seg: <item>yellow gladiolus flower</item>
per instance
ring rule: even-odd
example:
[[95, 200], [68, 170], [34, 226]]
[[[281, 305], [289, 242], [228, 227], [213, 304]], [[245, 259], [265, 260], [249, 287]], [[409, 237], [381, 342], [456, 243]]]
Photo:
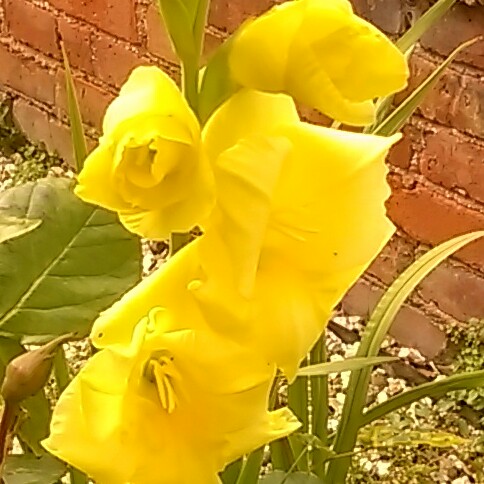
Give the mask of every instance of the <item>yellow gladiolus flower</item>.
[[365, 125], [373, 122], [375, 111], [373, 99], [404, 89], [409, 71], [404, 56], [382, 32], [353, 13], [351, 5], [347, 0], [293, 0], [274, 7], [265, 14], [243, 25], [236, 34], [229, 59], [231, 71], [235, 81], [245, 87], [271, 92], [284, 92], [294, 97], [297, 101], [317, 109], [335, 119], [351, 125]]
[[[384, 203], [390, 193], [386, 180], [385, 155], [400, 136], [384, 137], [339, 131], [295, 121], [294, 105], [290, 97], [242, 90], [218, 109], [205, 127], [204, 140], [213, 162], [217, 191], [217, 204], [205, 233], [199, 242], [200, 260], [205, 282], [194, 292], [207, 312], [207, 319], [218, 331], [232, 332], [234, 339], [251, 345], [285, 371], [289, 378], [293, 377], [301, 360], [319, 336], [332, 310], [393, 234], [394, 228], [387, 218]], [[227, 317], [234, 310], [240, 314], [240, 318]], [[253, 128], [263, 125], [263, 130]], [[233, 122], [228, 121], [236, 114]]]
[[268, 365], [250, 349], [205, 329], [189, 327], [168, 309], [153, 308], [134, 328], [130, 342], [108, 345], [91, 359], [60, 397], [52, 419], [50, 436], [42, 443], [49, 452], [83, 471], [100, 484], [167, 484], [220, 483], [217, 475], [228, 463], [270, 441], [288, 435], [300, 425], [288, 409], [267, 412], [268, 395], [274, 374], [274, 365]]
[[154, 239], [164, 239], [173, 231], [187, 231], [204, 218], [212, 206], [213, 201], [211, 172], [200, 148], [200, 128], [197, 120], [175, 83], [157, 67], [137, 67], [121, 89], [119, 95], [108, 108], [103, 123], [103, 134], [96, 149], [89, 155], [79, 176], [75, 193], [84, 200], [118, 212], [121, 221], [129, 230], [142, 236]]

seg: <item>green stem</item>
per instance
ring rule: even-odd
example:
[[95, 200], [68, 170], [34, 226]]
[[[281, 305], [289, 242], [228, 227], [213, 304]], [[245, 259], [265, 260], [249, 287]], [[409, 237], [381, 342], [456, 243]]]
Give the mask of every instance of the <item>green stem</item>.
[[242, 467], [242, 469], [236, 482], [236, 484], [255, 484], [258, 482], [260, 474], [260, 470], [263, 460], [264, 447], [261, 447], [250, 454], [245, 461]]
[[[329, 404], [328, 385], [328, 376], [315, 376], [310, 378], [312, 410], [312, 429], [313, 433], [319, 440], [322, 446], [328, 446], [328, 408]], [[312, 350], [310, 356], [310, 364], [316, 364], [326, 362], [327, 358], [326, 351], [326, 333], [324, 332]], [[324, 454], [323, 449], [312, 448], [310, 460], [311, 460], [313, 471], [319, 477], [323, 477], [325, 465]]]
[[198, 113], [199, 76], [200, 62], [204, 44], [205, 31], [210, 3], [210, 0], [199, 0], [197, 11], [194, 22], [193, 29], [194, 49], [195, 55], [193, 59], [187, 59], [181, 64], [182, 72], [182, 83], [184, 95], [192, 109], [196, 113]]
[[182, 84], [182, 88], [184, 96], [187, 100], [188, 103], [194, 112], [197, 113], [198, 105], [198, 61], [194, 59], [189, 60], [181, 63]]
[[[288, 387], [288, 405], [289, 407], [302, 424], [300, 432], [306, 435], [309, 431], [309, 412], [308, 385], [309, 381], [308, 377], [299, 377]], [[291, 439], [291, 445], [294, 455], [300, 455], [304, 447], [304, 443], [296, 439]], [[305, 471], [309, 469], [309, 460], [305, 459], [299, 463], [300, 470]], [[303, 363], [304, 367], [307, 363], [307, 359]]]
[[274, 469], [285, 471], [287, 472], [292, 465], [295, 459], [288, 437], [271, 442], [270, 447], [271, 461]]
[[223, 484], [236, 484], [237, 481], [242, 469], [243, 463], [243, 459], [239, 459], [235, 461], [228, 465], [220, 476], [221, 480]]

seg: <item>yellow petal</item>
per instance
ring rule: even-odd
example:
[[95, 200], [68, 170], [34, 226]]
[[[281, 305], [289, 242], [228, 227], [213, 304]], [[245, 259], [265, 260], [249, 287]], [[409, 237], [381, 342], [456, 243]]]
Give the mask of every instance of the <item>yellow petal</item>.
[[110, 210], [121, 210], [129, 207], [129, 205], [122, 197], [113, 184], [113, 170], [112, 160], [114, 147], [109, 142], [101, 142], [99, 146], [95, 148], [85, 160], [83, 169], [78, 176], [78, 182], [74, 191], [76, 195], [86, 202], [101, 205]]
[[346, 271], [352, 267], [368, 265], [391, 236], [394, 229], [386, 216], [385, 201], [391, 193], [386, 180], [385, 158], [389, 149], [401, 136], [397, 135], [388, 138], [333, 130], [303, 123], [283, 129], [293, 145], [293, 149], [285, 164], [273, 201], [273, 214], [269, 231], [266, 236], [265, 249], [268, 253], [278, 253], [304, 271], [330, 275]]
[[120, 124], [130, 119], [140, 116], [172, 117], [176, 119], [181, 119], [190, 129], [195, 134], [198, 130], [198, 123], [195, 116], [189, 107], [176, 84], [171, 78], [160, 69], [154, 66], [141, 66], [134, 69], [121, 89], [118, 97], [111, 103], [106, 112], [103, 123], [103, 134], [107, 137], [114, 136]]
[[217, 294], [217, 288], [227, 287], [249, 299], [252, 293], [259, 259], [260, 250], [265, 234], [269, 218], [274, 190], [279, 177], [282, 165], [291, 147], [290, 143], [284, 138], [266, 138], [254, 136], [241, 141], [234, 147], [224, 152], [218, 159], [214, 169], [218, 192], [217, 205], [205, 234], [200, 241], [201, 264], [207, 279], [207, 290]]
[[189, 244], [153, 273], [144, 279], [109, 308], [101, 313], [93, 325], [90, 336], [93, 343], [96, 347], [101, 349], [113, 345], [129, 346], [133, 337], [134, 330], [139, 321], [146, 316], [153, 308], [176, 304], [188, 312], [181, 314], [181, 320], [189, 320], [193, 326], [192, 306], [187, 303], [186, 295], [183, 291], [187, 288], [189, 283], [198, 273], [198, 266], [197, 251], [193, 244]]
[[289, 96], [268, 94], [248, 89], [244, 89], [239, 91], [214, 112], [208, 121], [204, 128], [202, 135], [205, 149], [209, 158], [212, 162], [225, 150], [235, 145], [241, 141], [254, 135], [262, 136], [269, 135], [277, 126], [289, 123], [299, 122], [299, 118], [293, 101]]

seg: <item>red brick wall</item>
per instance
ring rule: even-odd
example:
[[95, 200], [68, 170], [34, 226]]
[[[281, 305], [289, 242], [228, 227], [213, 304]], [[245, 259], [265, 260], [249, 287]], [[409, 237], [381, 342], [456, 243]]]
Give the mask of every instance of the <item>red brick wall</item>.
[[[154, 0], [0, 0], [0, 89], [14, 96], [14, 113], [18, 123], [31, 138], [45, 142], [48, 147], [70, 160], [70, 142], [66, 121], [66, 99], [58, 36], [63, 38], [74, 70], [82, 112], [89, 136], [94, 140], [105, 109], [132, 67], [144, 63], [156, 63], [177, 78], [178, 70], [166, 36], [161, 28]], [[393, 194], [388, 203], [390, 216], [399, 228], [399, 233], [345, 300], [345, 306], [350, 312], [366, 313], [382, 290], [408, 263], [429, 246], [461, 233], [484, 227], [484, 43], [480, 42], [460, 55], [405, 129], [406, 137], [389, 156]], [[480, 242], [462, 250], [455, 259], [436, 270], [422, 285], [391, 331], [403, 342], [417, 346], [428, 355], [435, 355], [444, 344], [442, 325], [455, 318], [464, 321], [472, 317], [484, 318], [484, 243]], [[461, 42], [484, 33], [484, 7], [459, 4], [424, 39], [412, 58], [413, 87]], [[428, 0], [354, 0], [356, 10], [392, 36], [403, 32], [411, 19], [428, 7]], [[264, 11], [277, 0], [213, 0], [206, 49], [210, 51], [248, 16]]]

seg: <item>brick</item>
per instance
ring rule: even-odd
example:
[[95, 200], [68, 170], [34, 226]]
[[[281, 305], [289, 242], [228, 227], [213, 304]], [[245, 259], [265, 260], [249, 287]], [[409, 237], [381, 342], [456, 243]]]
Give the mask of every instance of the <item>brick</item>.
[[[437, 84], [426, 97], [418, 110], [426, 118], [437, 121], [445, 125], [455, 127], [471, 135], [484, 138], [484, 83], [478, 79], [469, 75], [461, 75], [448, 67]], [[412, 76], [409, 87], [405, 92], [407, 94], [414, 89], [436, 68], [438, 64], [425, 59], [419, 55], [414, 55], [411, 60]], [[402, 99], [405, 95], [399, 95], [398, 99]]]
[[40, 110], [23, 99], [18, 99], [14, 101], [13, 110], [13, 114], [15, 121], [23, 133], [32, 141], [44, 143], [48, 151], [57, 153], [65, 160], [72, 165], [73, 159], [72, 145], [69, 128], [63, 125], [46, 113]]
[[467, 48], [458, 56], [457, 60], [467, 63], [479, 68], [484, 69], [484, 7], [471, 7], [461, 4], [457, 5], [441, 19], [437, 23], [427, 34], [422, 37], [421, 43], [424, 47], [432, 50], [444, 56], [448, 56], [455, 48], [465, 41], [481, 36], [483, 38], [475, 44]]
[[0, 44], [0, 74], [0, 85], [4, 85], [37, 100], [49, 105], [54, 105], [55, 78], [53, 74], [46, 69], [41, 67], [29, 59], [22, 57], [20, 53], [12, 53], [5, 45]]
[[6, 29], [18, 40], [46, 54], [54, 56], [59, 54], [59, 48], [57, 44], [56, 33], [56, 22], [52, 13], [42, 9], [25, 0], [6, 0], [5, 5], [5, 21]]
[[275, 4], [280, 2], [272, 0], [246, 0], [242, 1], [224, 0], [213, 0], [211, 3], [208, 20], [210, 24], [228, 32], [233, 32], [245, 20], [250, 17], [254, 17], [266, 11]]
[[[423, 355], [431, 359], [438, 355], [445, 348], [446, 338], [443, 332], [433, 325], [430, 318], [414, 307], [403, 306], [395, 318], [389, 332], [398, 342], [406, 346], [418, 349]], [[354, 285], [346, 295], [342, 302], [344, 311], [348, 314], [362, 316], [364, 317], [369, 315], [384, 292], [380, 289], [372, 286], [362, 279]]]
[[[455, 236], [473, 231], [484, 229], [484, 213], [478, 212], [461, 205], [452, 200], [437, 193], [429, 187], [416, 183], [414, 187], [408, 189], [402, 186], [401, 176], [395, 175], [389, 178], [394, 191], [387, 204], [390, 217], [397, 226], [414, 239], [434, 246]], [[484, 270], [484, 241], [480, 240], [470, 244], [456, 253], [456, 257], [472, 265], [478, 269]]]
[[118, 41], [114, 38], [97, 32], [93, 37], [92, 41], [94, 56], [93, 60], [94, 64], [94, 73], [100, 79], [113, 86], [120, 87], [126, 80], [129, 74], [134, 67], [141, 65], [146, 65], [150, 62], [131, 50], [128, 45]]
[[426, 300], [434, 302], [442, 311], [452, 316], [461, 321], [467, 321], [472, 318], [484, 319], [484, 276], [481, 277], [462, 267], [455, 267], [448, 263], [445, 263], [440, 265], [424, 279], [418, 289], [419, 295]]
[[135, 3], [133, 0], [50, 0], [50, 4], [63, 11], [75, 17], [83, 20], [94, 25], [107, 32], [116, 36], [137, 43], [138, 39], [136, 24]]
[[90, 74], [94, 73], [93, 62], [93, 55], [91, 41], [91, 32], [89, 27], [84, 24], [75, 21], [70, 18], [60, 18], [58, 21], [59, 32], [64, 43], [71, 67], [82, 70]]
[[419, 162], [421, 173], [435, 183], [452, 190], [456, 189], [463, 190], [472, 198], [484, 203], [484, 144], [462, 136], [454, 130], [445, 128], [437, 128], [434, 133], [428, 134], [425, 138], [425, 147], [420, 156]]
[[153, 54], [174, 63], [178, 63], [178, 59], [174, 51], [160, 15], [157, 7], [154, 3], [149, 6], [146, 14], [147, 36], [148, 50]]
[[[114, 97], [113, 95], [96, 86], [82, 79], [75, 79], [76, 90], [82, 119], [84, 123], [88, 124], [96, 128], [100, 131], [104, 114], [107, 107]], [[67, 96], [66, 92], [64, 70], [59, 70], [56, 77], [56, 106], [60, 111], [60, 116], [67, 116], [68, 110]]]
[[355, 13], [369, 21], [382, 30], [388, 33], [395, 34], [403, 32], [406, 24], [405, 19], [404, 3], [400, 0], [351, 0]]
[[225, 37], [219, 34], [215, 34], [209, 30], [205, 33], [204, 47], [201, 59], [202, 64], [205, 64], [210, 58], [214, 52], [224, 41]]
[[400, 236], [395, 235], [383, 249], [377, 258], [370, 266], [366, 272], [376, 277], [385, 284], [390, 285], [398, 276], [402, 272], [411, 265], [415, 258], [415, 242], [409, 241]]
[[410, 167], [415, 151], [419, 149], [423, 141], [421, 129], [412, 125], [408, 125], [402, 130], [403, 135], [402, 139], [390, 149], [388, 156], [389, 163], [400, 168], [407, 169]]

